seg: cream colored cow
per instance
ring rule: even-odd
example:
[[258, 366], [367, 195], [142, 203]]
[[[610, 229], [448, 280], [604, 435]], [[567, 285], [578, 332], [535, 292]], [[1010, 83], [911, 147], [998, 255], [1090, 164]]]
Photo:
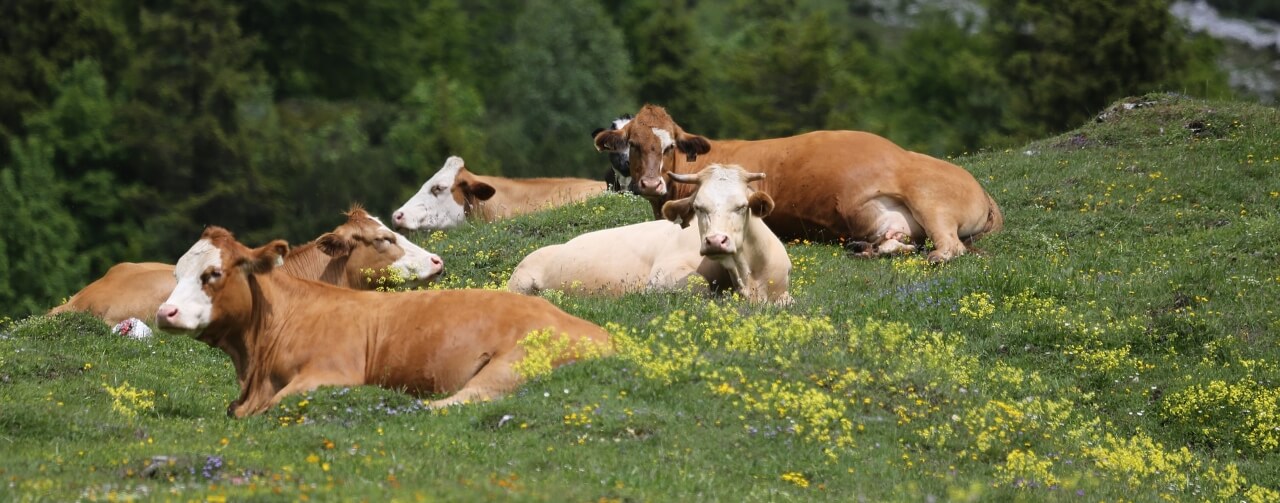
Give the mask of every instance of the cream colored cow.
[[[532, 295], [546, 289], [617, 295], [628, 292], [679, 289], [685, 287], [694, 275], [700, 275], [713, 291], [734, 289], [751, 301], [789, 304], [792, 300], [787, 291], [791, 265], [782, 242], [760, 221], [772, 208], [772, 201], [767, 194], [751, 191], [746, 184], [764, 175], [748, 173], [736, 166], [713, 165], [680, 181], [699, 185], [693, 195], [681, 200], [668, 202], [663, 214], [673, 220], [681, 220], [687, 227], [665, 220], [653, 221], [583, 234], [563, 244], [547, 246], [531, 253], [516, 268], [508, 284], [508, 290]], [[699, 226], [687, 225], [696, 217]]]

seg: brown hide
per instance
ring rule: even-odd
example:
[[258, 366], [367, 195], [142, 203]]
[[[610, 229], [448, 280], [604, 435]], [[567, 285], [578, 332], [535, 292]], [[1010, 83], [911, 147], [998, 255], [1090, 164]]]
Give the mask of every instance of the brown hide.
[[606, 191], [606, 182], [580, 178], [528, 178], [520, 179], [472, 174], [464, 166], [457, 175], [452, 191], [455, 201], [462, 205], [468, 217], [490, 222], [581, 201]]
[[[362, 208], [354, 207], [347, 213], [348, 221], [314, 241], [296, 247], [286, 258], [281, 270], [297, 277], [319, 281], [345, 288], [360, 289], [373, 289], [385, 273], [382, 269], [399, 259], [405, 253], [394, 246], [375, 251], [376, 240], [386, 240], [389, 231], [382, 230]], [[152, 322], [158, 308], [175, 288], [174, 265], [151, 262], [147, 263], [121, 263], [114, 266], [101, 278], [89, 284], [64, 303], [49, 311], [49, 315], [70, 311], [85, 311], [113, 326], [130, 317]], [[324, 250], [321, 243], [329, 243], [328, 250]], [[369, 270], [375, 271], [372, 277], [364, 273]]]
[[[937, 247], [930, 255], [931, 261], [944, 261], [966, 252], [965, 243], [1002, 228], [1004, 220], [999, 207], [970, 173], [956, 165], [926, 155], [907, 151], [878, 135], [853, 131], [818, 131], [791, 137], [760, 140], [710, 140], [684, 132], [661, 107], [646, 104], [631, 122], [619, 130], [600, 132], [595, 139], [598, 150], [629, 149], [632, 177], [638, 181], [643, 195], [651, 201], [657, 219], [663, 202], [689, 196], [693, 187], [670, 184], [667, 173], [695, 173], [712, 163], [738, 164], [748, 171], [765, 173], [768, 177], [753, 186], [771, 195], [776, 205], [764, 222], [782, 239], [844, 240], [871, 242], [873, 251], [901, 249], [892, 243], [922, 243], [929, 237]], [[654, 128], [671, 134], [674, 146], [664, 152]]]
[[[202, 287], [213, 301], [213, 317], [196, 338], [225, 351], [232, 359], [242, 391], [227, 412], [239, 418], [267, 411], [285, 396], [325, 385], [374, 385], [415, 394], [456, 393], [451, 397], [431, 403], [436, 406], [492, 399], [514, 390], [523, 382], [512, 366], [525, 356], [517, 342], [533, 331], [548, 329], [568, 337], [577, 348], [586, 342], [602, 353], [608, 351], [608, 334], [600, 327], [564, 312], [545, 300], [504, 292], [477, 290], [420, 291], [394, 293], [347, 290], [274, 272], [270, 265], [287, 246], [281, 240], [251, 251], [224, 230], [210, 227], [201, 238], [210, 240], [222, 253], [223, 277]], [[558, 366], [571, 360], [567, 355], [554, 363]]]

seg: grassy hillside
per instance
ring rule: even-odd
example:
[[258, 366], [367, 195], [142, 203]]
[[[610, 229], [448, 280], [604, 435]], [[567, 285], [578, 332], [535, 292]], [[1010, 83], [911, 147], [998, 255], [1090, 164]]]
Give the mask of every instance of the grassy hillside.
[[[566, 310], [608, 326], [621, 350], [617, 356], [581, 363], [536, 378], [514, 396], [496, 402], [430, 412], [404, 394], [376, 389], [327, 389], [291, 399], [262, 417], [230, 421], [223, 412], [237, 390], [228, 357], [191, 339], [161, 334], [144, 342], [113, 337], [102, 323], [80, 315], [8, 322], [0, 339], [0, 499], [365, 499], [371, 501], [515, 499], [556, 501], [963, 500], [1022, 499], [1276, 501], [1280, 486], [1280, 203], [1280, 118], [1274, 108], [1154, 95], [1124, 101], [1076, 131], [1010, 151], [978, 153], [955, 160], [977, 175], [1005, 210], [1006, 230], [979, 243], [985, 252], [931, 268], [920, 255], [880, 260], [851, 259], [838, 245], [791, 243], [795, 305], [783, 310], [674, 292], [607, 299], [549, 295]], [[445, 287], [500, 285], [525, 252], [588, 231], [646, 219], [648, 204], [630, 196], [603, 196], [590, 202], [504, 223], [418, 237], [450, 267]]]

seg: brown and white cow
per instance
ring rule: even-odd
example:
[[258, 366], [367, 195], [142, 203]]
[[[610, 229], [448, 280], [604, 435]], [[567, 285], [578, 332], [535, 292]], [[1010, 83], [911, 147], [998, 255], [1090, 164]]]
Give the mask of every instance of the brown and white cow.
[[467, 170], [462, 157], [450, 156], [443, 167], [432, 176], [417, 193], [393, 213], [392, 221], [395, 226], [410, 230], [443, 230], [461, 225], [468, 217], [489, 222], [581, 201], [606, 191], [606, 184], [602, 181], [577, 178], [539, 178], [517, 179], [493, 176], [476, 175]]
[[628, 124], [617, 130], [601, 131], [594, 139], [598, 151], [628, 152], [632, 176], [641, 195], [649, 199], [658, 219], [664, 201], [686, 197], [693, 189], [668, 184], [670, 173], [692, 174], [713, 163], [736, 163], [751, 171], [769, 175], [755, 186], [773, 197], [775, 208], [764, 222], [783, 239], [847, 240], [869, 243], [868, 256], [915, 249], [915, 245], [931, 239], [936, 247], [929, 255], [930, 262], [943, 262], [967, 252], [966, 243], [1003, 228], [1002, 211], [971, 174], [956, 165], [923, 154], [907, 151], [878, 135], [853, 131], [817, 131], [791, 137], [751, 141], [737, 140], [712, 140], [685, 132], [661, 106], [645, 105]]
[[[440, 256], [429, 252], [388, 228], [360, 207], [354, 205], [347, 213], [346, 222], [313, 241], [294, 248], [280, 269], [288, 274], [353, 289], [373, 289], [392, 276], [407, 281], [408, 286], [423, 284], [437, 277], [444, 270]], [[101, 278], [89, 284], [63, 304], [51, 310], [50, 315], [68, 311], [86, 311], [112, 325], [129, 318], [150, 320], [175, 287], [174, 265], [150, 262], [146, 263], [121, 263], [114, 266]]]
[[[764, 178], [762, 174], [746, 172], [737, 166], [711, 165], [696, 175], [676, 175], [679, 181], [698, 186], [691, 197], [666, 203], [663, 213], [668, 219], [684, 221], [685, 227], [664, 220], [641, 223], [583, 234], [563, 244], [548, 246], [534, 251], [517, 265], [508, 283], [508, 290], [533, 295], [544, 290], [560, 290], [617, 295], [627, 292], [684, 288], [695, 274], [704, 278], [713, 291], [727, 288], [737, 291], [750, 301], [788, 305], [793, 301], [788, 292], [791, 263], [783, 244], [761, 220], [772, 209], [773, 203], [767, 194], [750, 190], [746, 183]], [[696, 218], [698, 226], [687, 225]], [[617, 243], [632, 243], [620, 248]]]
[[[228, 409], [229, 416], [242, 417], [265, 412], [289, 394], [308, 391], [320, 386], [375, 385], [416, 394], [455, 393], [450, 397], [429, 403], [432, 407], [492, 399], [510, 392], [523, 382], [513, 365], [523, 360], [526, 350], [517, 343], [532, 332], [548, 330], [568, 338], [574, 350], [608, 352], [609, 335], [597, 325], [570, 315], [545, 300], [506, 292], [479, 290], [454, 290], [397, 292], [355, 291], [300, 278], [278, 271], [290, 248], [280, 239], [253, 250], [241, 244], [225, 229], [210, 226], [176, 265], [177, 286], [156, 314], [160, 328], [185, 332], [231, 356], [241, 390]], [[557, 366], [574, 357], [564, 353], [552, 362]]]

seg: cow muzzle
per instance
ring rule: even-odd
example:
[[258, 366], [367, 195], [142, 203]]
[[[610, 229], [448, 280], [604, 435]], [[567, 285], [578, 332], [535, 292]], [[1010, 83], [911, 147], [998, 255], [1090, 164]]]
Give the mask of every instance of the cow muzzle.
[[638, 180], [637, 186], [641, 196], [665, 196], [667, 193], [667, 187], [665, 181], [662, 177], [643, 177]]
[[727, 234], [721, 233], [713, 233], [707, 235], [702, 242], [700, 253], [705, 256], [712, 256], [732, 254], [736, 252], [736, 247], [733, 241]]

